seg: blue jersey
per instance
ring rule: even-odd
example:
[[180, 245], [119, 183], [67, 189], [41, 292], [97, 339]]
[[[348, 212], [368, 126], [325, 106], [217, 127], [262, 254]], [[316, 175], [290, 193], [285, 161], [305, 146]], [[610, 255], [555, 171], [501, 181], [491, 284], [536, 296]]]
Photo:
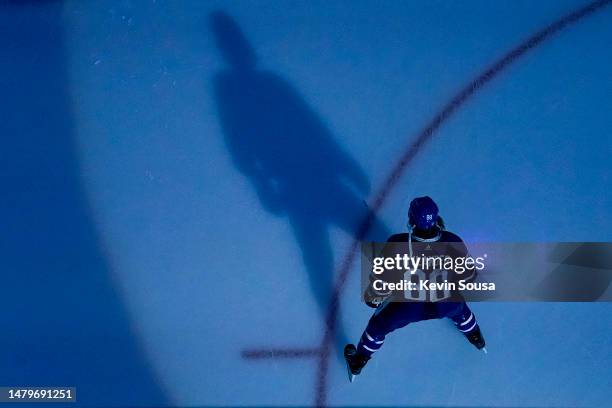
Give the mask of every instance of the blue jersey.
[[[409, 254], [410, 257], [419, 258], [423, 261], [419, 267], [410, 270], [400, 269], [387, 270], [381, 275], [371, 276], [372, 283], [375, 279], [381, 279], [386, 282], [396, 282], [407, 281], [414, 282], [417, 289], [388, 292], [378, 292], [379, 295], [391, 295], [394, 301], [423, 302], [456, 301], [464, 301], [459, 291], [453, 288], [460, 279], [466, 282], [474, 281], [477, 269], [463, 270], [459, 273], [452, 269], [442, 267], [443, 260], [447, 258], [456, 259], [469, 257], [467, 248], [459, 236], [451, 232], [440, 229], [436, 229], [430, 238], [424, 238], [408, 233], [393, 234], [388, 240], [380, 256], [393, 258], [397, 255]], [[420, 282], [445, 284], [445, 288], [433, 290], [418, 288]], [[426, 261], [436, 258], [440, 262]]]

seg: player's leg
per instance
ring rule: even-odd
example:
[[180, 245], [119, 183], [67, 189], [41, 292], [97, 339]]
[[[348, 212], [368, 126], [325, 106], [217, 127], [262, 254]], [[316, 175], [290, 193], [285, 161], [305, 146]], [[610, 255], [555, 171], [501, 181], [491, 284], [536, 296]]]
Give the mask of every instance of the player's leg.
[[345, 347], [345, 356], [353, 374], [359, 374], [361, 370], [374, 353], [382, 347], [387, 334], [410, 323], [422, 320], [423, 314], [423, 303], [396, 302], [382, 303], [370, 319], [366, 328], [363, 333], [357, 346], [350, 344]]
[[456, 326], [476, 348], [481, 349], [485, 348], [485, 341], [483, 337], [479, 326], [476, 317], [465, 302], [461, 302], [455, 303], [448, 302], [439, 304], [442, 309], [442, 314], [449, 318], [454, 322]]
[[384, 342], [386, 335], [397, 329], [405, 326], [414, 320], [412, 316], [416, 314], [416, 309], [420, 309], [421, 305], [415, 303], [391, 302], [387, 303], [383, 302], [371, 317], [366, 328], [362, 334], [357, 349], [360, 354], [369, 357], [381, 348]]

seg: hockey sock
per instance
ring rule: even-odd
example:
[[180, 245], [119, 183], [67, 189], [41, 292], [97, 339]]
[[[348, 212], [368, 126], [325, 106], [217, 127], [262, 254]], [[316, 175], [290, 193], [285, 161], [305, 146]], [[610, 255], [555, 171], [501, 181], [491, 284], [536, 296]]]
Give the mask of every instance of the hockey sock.
[[371, 336], [366, 330], [362, 335], [358, 344], [357, 349], [358, 353], [364, 356], [369, 357], [375, 352], [379, 350], [384, 342], [384, 337], [377, 337]]
[[459, 330], [466, 335], [475, 330], [479, 328], [476, 319], [475, 315], [469, 310], [469, 314], [463, 314], [453, 318], [452, 319]]

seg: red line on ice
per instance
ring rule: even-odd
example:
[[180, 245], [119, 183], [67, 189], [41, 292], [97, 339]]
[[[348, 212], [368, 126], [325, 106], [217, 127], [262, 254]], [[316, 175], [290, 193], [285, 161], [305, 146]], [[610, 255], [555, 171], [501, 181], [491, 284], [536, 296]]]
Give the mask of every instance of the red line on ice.
[[360, 240], [364, 238], [370, 227], [374, 214], [379, 211], [406, 169], [420, 150], [433, 136], [436, 131], [463, 105], [479, 90], [493, 79], [501, 72], [525, 54], [568, 26], [577, 22], [610, 4], [611, 0], [598, 0], [586, 5], [567, 14], [529, 37], [489, 66], [451, 98], [438, 112], [417, 135], [415, 140], [409, 144], [384, 181], [381, 187], [374, 197], [371, 207], [372, 211], [370, 216], [362, 221], [351, 247], [338, 267], [338, 275], [326, 317], [326, 330], [319, 348], [297, 349], [299, 348], [246, 350], [242, 352], [243, 357], [251, 359], [280, 358], [301, 358], [318, 357], [318, 362], [315, 391], [315, 405], [323, 408], [327, 401], [327, 379], [329, 367], [329, 360], [335, 329], [340, 296], [355, 258], [359, 245]]

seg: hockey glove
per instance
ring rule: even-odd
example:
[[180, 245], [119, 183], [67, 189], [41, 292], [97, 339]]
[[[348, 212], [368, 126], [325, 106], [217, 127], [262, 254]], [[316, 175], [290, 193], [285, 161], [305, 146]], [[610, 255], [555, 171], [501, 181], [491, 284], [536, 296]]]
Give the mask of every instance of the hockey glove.
[[372, 308], [378, 308], [379, 305], [385, 300], [388, 295], [382, 295], [375, 292], [373, 288], [370, 285], [367, 290], [366, 290], [364, 294], [364, 298], [366, 305]]

